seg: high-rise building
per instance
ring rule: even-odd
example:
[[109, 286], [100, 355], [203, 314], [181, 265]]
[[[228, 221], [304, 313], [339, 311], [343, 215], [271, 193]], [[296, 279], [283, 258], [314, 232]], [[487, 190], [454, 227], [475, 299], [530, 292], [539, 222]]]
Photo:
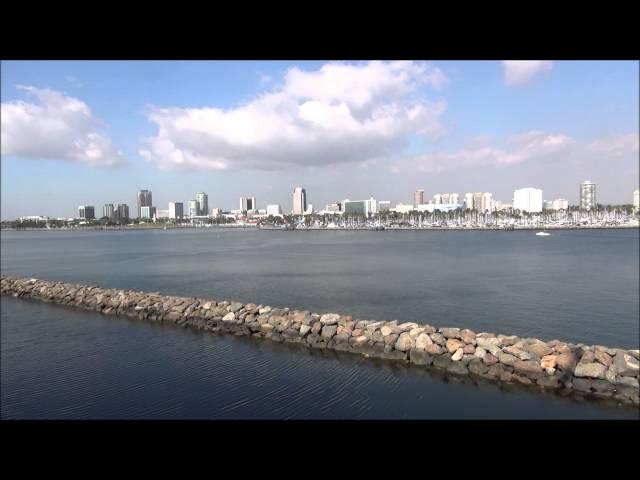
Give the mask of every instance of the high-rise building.
[[221, 216], [222, 214], [222, 210], [219, 208], [212, 208], [211, 211], [211, 216], [215, 218], [217, 218]]
[[170, 214], [169, 209], [157, 209], [155, 212], [155, 217], [158, 219], [166, 219], [170, 218], [169, 215]]
[[180, 219], [184, 218], [184, 207], [182, 202], [170, 202], [169, 205], [169, 218], [172, 219]]
[[454, 204], [458, 204], [459, 200], [459, 194], [457, 193], [450, 193], [449, 196], [449, 203]]
[[269, 215], [277, 216], [282, 214], [282, 212], [281, 208], [279, 204], [274, 204], [272, 205], [267, 205], [266, 214]]
[[414, 206], [418, 206], [419, 205], [424, 204], [424, 189], [417, 189], [414, 194]]
[[205, 192], [201, 192], [196, 194], [196, 199], [198, 203], [198, 215], [203, 216], [204, 216], [208, 215], [209, 211], [208, 206], [208, 196]]
[[439, 194], [433, 194], [433, 203], [437, 205], [443, 203], [442, 194], [437, 193]]
[[325, 211], [328, 212], [341, 212], [342, 207], [340, 203], [334, 203], [330, 204], [327, 204], [325, 208]]
[[633, 192], [633, 205], [636, 209], [640, 209], [640, 188], [636, 188]]
[[378, 204], [379, 213], [381, 213], [388, 212], [391, 208], [391, 202], [389, 201], [379, 201]]
[[481, 192], [477, 192], [473, 194], [473, 209], [477, 211], [484, 211], [482, 210], [483, 202], [483, 193]]
[[370, 203], [366, 200], [352, 201], [346, 200], [343, 204], [344, 213], [348, 215], [361, 215], [368, 216], [369, 210], [368, 208]]
[[367, 204], [368, 209], [368, 213], [373, 214], [379, 213], [378, 212], [378, 204], [376, 200], [372, 197], [371, 196], [369, 200], [367, 200], [368, 206]]
[[137, 194], [137, 202], [138, 212], [137, 214], [138, 218], [141, 218], [141, 208], [144, 206], [152, 206], [152, 192], [147, 190], [140, 190]]
[[553, 210], [553, 201], [547, 200], [548, 201], [543, 201], [543, 210]]
[[494, 209], [494, 203], [492, 197], [492, 193], [486, 192], [485, 191], [482, 195], [481, 205], [479, 210], [484, 213], [485, 212], [492, 212]]
[[79, 218], [86, 220], [90, 220], [95, 219], [95, 211], [94, 206], [84, 205], [83, 206], [79, 206]]
[[552, 203], [552, 209], [556, 211], [563, 210], [567, 210], [568, 208], [568, 200], [560, 198], [556, 199], [554, 199]]
[[117, 209], [117, 220], [120, 222], [127, 222], [129, 219], [129, 208], [127, 204], [118, 204]]
[[195, 217], [199, 215], [199, 204], [197, 200], [189, 200], [188, 205], [188, 211], [189, 217]]
[[156, 207], [150, 206], [145, 206], [141, 207], [141, 219], [152, 219], [155, 217], [156, 211]]
[[464, 199], [465, 208], [468, 209], [473, 210], [474, 206], [474, 197], [473, 193], [465, 193], [465, 201]]
[[585, 180], [580, 186], [580, 208], [584, 210], [592, 210], [596, 208], [596, 185], [588, 180]]
[[295, 215], [302, 215], [307, 209], [307, 201], [306, 192], [304, 188], [300, 187], [295, 187], [293, 194], [293, 208], [292, 213]]
[[244, 197], [240, 197], [240, 211], [244, 213], [248, 212], [249, 211], [257, 210], [256, 202], [255, 197], [246, 197], [242, 196]]
[[107, 217], [109, 220], [113, 220], [115, 217], [114, 212], [115, 212], [113, 204], [105, 204], [103, 208], [103, 217]]
[[542, 211], [543, 205], [543, 197], [541, 189], [531, 188], [523, 188], [514, 191], [513, 202], [513, 209], [516, 210], [525, 211], [531, 213], [538, 213]]

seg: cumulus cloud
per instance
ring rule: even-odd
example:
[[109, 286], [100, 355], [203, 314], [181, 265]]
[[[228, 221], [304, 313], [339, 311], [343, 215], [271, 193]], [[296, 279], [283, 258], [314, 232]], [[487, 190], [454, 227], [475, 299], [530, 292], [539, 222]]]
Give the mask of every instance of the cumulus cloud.
[[630, 134], [615, 135], [593, 141], [586, 147], [590, 152], [607, 157], [619, 157], [633, 153], [637, 154], [639, 150], [639, 135], [635, 133]]
[[537, 130], [510, 136], [502, 147], [489, 144], [486, 138], [482, 138], [482, 142], [473, 142], [467, 148], [454, 152], [446, 153], [442, 152], [411, 157], [399, 160], [392, 165], [391, 171], [395, 173], [413, 171], [440, 172], [453, 169], [461, 169], [488, 166], [501, 166], [517, 164], [533, 159], [542, 158], [551, 154], [563, 151], [575, 144], [575, 140], [566, 134], [550, 134]]
[[94, 117], [86, 103], [53, 90], [19, 85], [18, 88], [35, 97], [36, 102], [13, 101], [2, 103], [1, 124], [2, 155], [14, 155], [27, 158], [59, 160], [81, 163], [90, 166], [110, 166], [126, 163], [122, 153], [117, 150], [109, 137], [97, 132], [102, 123]]
[[176, 167], [218, 169], [246, 168], [277, 169], [295, 166], [322, 166], [331, 164], [360, 163], [389, 155], [405, 144], [407, 135], [415, 132], [435, 140], [445, 134], [439, 119], [447, 107], [445, 100], [431, 102], [416, 94], [422, 85], [438, 90], [446, 85], [448, 79], [440, 70], [428, 64], [408, 61], [387, 62], [373, 61], [359, 64], [330, 63], [313, 72], [296, 68], [288, 69], [281, 87], [258, 96], [248, 103], [229, 109], [211, 107], [191, 108], [170, 108], [149, 107], [146, 117], [158, 127], [157, 135], [144, 139], [144, 147], [139, 152], [144, 159], [163, 168]]
[[539, 74], [545, 71], [551, 70], [553, 63], [552, 61], [503, 61], [502, 63], [504, 70], [504, 80], [506, 85], [511, 86], [520, 86], [526, 84]]

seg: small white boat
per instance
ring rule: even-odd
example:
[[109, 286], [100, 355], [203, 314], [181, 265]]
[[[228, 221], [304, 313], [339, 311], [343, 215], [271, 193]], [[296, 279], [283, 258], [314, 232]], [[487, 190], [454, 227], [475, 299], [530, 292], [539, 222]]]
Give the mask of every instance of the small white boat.
[[549, 236], [552, 234], [545, 232], [537, 232], [536, 235], [539, 236]]

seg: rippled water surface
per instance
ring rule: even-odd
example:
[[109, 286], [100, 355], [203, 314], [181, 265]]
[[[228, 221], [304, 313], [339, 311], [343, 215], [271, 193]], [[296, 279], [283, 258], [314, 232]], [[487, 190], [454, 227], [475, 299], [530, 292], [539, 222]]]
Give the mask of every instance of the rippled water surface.
[[[186, 230], [178, 231], [70, 232], [2, 232], [2, 273], [193, 296], [212, 297], [351, 314], [356, 318], [407, 320], [496, 332], [638, 348], [638, 231], [565, 231], [542, 238], [527, 232], [292, 232]], [[315, 351], [296, 346], [191, 331], [120, 319], [53, 305], [2, 297], [2, 418], [637, 418], [637, 410], [606, 406], [485, 383], [469, 384], [419, 369], [342, 353]]]

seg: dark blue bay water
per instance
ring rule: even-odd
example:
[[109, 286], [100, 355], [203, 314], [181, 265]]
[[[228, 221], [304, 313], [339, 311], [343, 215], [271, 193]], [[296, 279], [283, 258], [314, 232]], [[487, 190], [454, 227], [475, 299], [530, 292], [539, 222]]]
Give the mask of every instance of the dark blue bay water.
[[[529, 232], [291, 232], [210, 230], [170, 231], [60, 232], [1, 232], [2, 273], [183, 295], [231, 299], [325, 312], [347, 313], [362, 319], [397, 319], [495, 332], [638, 349], [639, 323], [639, 241], [638, 230], [559, 231], [544, 239]], [[613, 407], [485, 383], [466, 383], [419, 369], [342, 353], [313, 351], [301, 347], [157, 326], [58, 306], [2, 297], [2, 418], [639, 418], [637, 409]]]

